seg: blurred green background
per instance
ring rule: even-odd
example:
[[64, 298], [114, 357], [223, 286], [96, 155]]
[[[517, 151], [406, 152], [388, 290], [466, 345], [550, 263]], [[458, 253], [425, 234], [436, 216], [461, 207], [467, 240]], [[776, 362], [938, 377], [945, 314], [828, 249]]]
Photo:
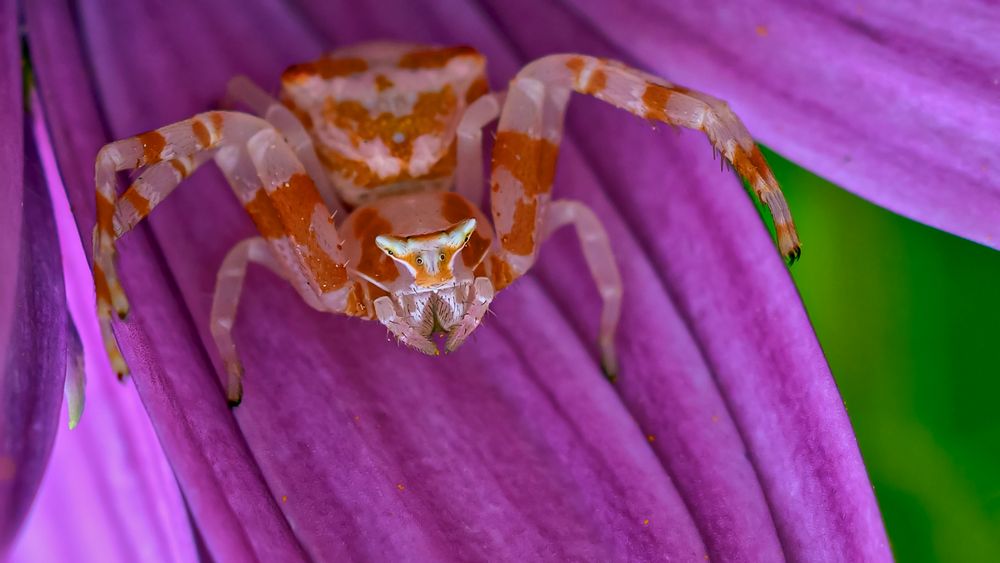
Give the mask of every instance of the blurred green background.
[[791, 270], [848, 409], [882, 512], [895, 555], [899, 561], [1000, 561], [1000, 285], [1000, 252], [921, 225], [860, 199], [771, 152], [765, 152], [789, 201], [804, 246], [802, 258]]

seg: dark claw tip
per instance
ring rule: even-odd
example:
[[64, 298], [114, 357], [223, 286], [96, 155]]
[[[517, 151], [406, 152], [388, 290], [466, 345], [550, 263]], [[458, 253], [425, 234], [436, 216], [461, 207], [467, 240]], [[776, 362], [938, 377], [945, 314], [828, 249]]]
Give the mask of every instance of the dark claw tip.
[[227, 398], [227, 403], [229, 407], [230, 408], [234, 408], [240, 405], [242, 400], [242, 397], [240, 397], [235, 399], [235, 400], [231, 398]]
[[617, 382], [618, 377], [617, 373], [615, 373], [607, 369], [607, 367], [602, 365], [602, 371], [605, 378], [609, 383], [614, 384]]
[[789, 265], [796, 263], [800, 259], [801, 253], [801, 247], [797, 247], [788, 252], [786, 259]]

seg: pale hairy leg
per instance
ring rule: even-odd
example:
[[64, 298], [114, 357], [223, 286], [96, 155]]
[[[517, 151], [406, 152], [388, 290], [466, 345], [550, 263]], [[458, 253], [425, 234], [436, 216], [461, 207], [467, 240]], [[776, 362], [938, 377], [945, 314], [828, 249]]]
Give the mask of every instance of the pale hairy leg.
[[491, 168], [491, 209], [496, 236], [495, 257], [488, 266], [490, 277], [496, 290], [500, 290], [529, 270], [535, 262], [540, 244], [539, 229], [550, 201], [565, 110], [571, 92], [565, 88], [546, 88], [540, 82], [515, 80], [511, 83], [506, 96], [493, 149]]
[[589, 266], [597, 281], [605, 304], [601, 326], [602, 361], [610, 375], [617, 371], [613, 347], [614, 326], [620, 313], [621, 285], [602, 226], [588, 209], [566, 204], [554, 208], [550, 198], [566, 104], [571, 90], [592, 96], [646, 118], [705, 132], [712, 144], [752, 186], [759, 199], [768, 206], [775, 221], [779, 249], [790, 262], [799, 257], [799, 242], [785, 200], [764, 158], [738, 118], [720, 100], [675, 85], [622, 64], [580, 55], [552, 55], [528, 64], [510, 84], [500, 118], [490, 181], [493, 186], [492, 209], [499, 245], [497, 266], [491, 264], [490, 275], [498, 289], [526, 272], [533, 265], [540, 242], [537, 236], [539, 225], [547, 222], [548, 233], [560, 222], [573, 222], [577, 227]]
[[255, 262], [264, 265], [291, 283], [306, 303], [320, 311], [344, 313], [349, 286], [339, 252], [340, 242], [328, 211], [303, 166], [279, 132], [269, 128], [253, 136], [245, 146], [227, 146], [218, 151], [215, 160], [262, 236], [242, 241], [228, 253], [219, 272], [211, 318], [211, 331], [225, 366], [227, 377], [227, 400], [234, 405], [241, 401], [243, 368], [231, 335], [248, 263]]
[[542, 240], [548, 239], [555, 230], [568, 225], [574, 226], [587, 264], [595, 282], [603, 303], [598, 340], [601, 353], [602, 366], [608, 379], [614, 381], [618, 371], [614, 342], [616, 330], [621, 313], [623, 289], [622, 282], [608, 235], [599, 219], [590, 208], [581, 202], [570, 200], [557, 200], [550, 203], [544, 219]]
[[457, 128], [457, 149], [456, 192], [477, 206], [482, 205], [484, 184], [482, 150], [482, 129], [498, 117], [506, 96], [506, 92], [493, 92], [484, 95], [471, 104], [465, 111]]
[[285, 230], [257, 174], [257, 170], [245, 146], [227, 146], [216, 152], [215, 161], [260, 233], [270, 245], [272, 255], [283, 267], [281, 274], [294, 288], [309, 306], [318, 310], [325, 310], [316, 292], [298, 266], [298, 259]]
[[256, 133], [247, 143], [247, 148], [270, 205], [262, 208], [262, 234], [268, 239], [286, 237], [290, 248], [296, 271], [302, 275], [315, 293], [324, 310], [331, 312], [344, 312], [347, 308], [347, 297], [352, 288], [348, 282], [347, 271], [342, 252], [342, 243], [329, 211], [304, 167], [279, 132], [271, 128]]
[[180, 182], [191, 174], [212, 156], [211, 150], [198, 153], [191, 157], [179, 157], [151, 165], [128, 187], [117, 203], [114, 218], [114, 233], [116, 239], [121, 237], [152, 212], [157, 205], [170, 195]]
[[[103, 340], [114, 370], [120, 377], [128, 373], [110, 325], [112, 307], [122, 319], [128, 314], [128, 303], [119, 281], [115, 265], [115, 218], [118, 206], [116, 173], [120, 171], [154, 166], [165, 161], [177, 160], [181, 163], [190, 162], [193, 168], [201, 158], [199, 154], [227, 144], [241, 144], [262, 128], [271, 128], [267, 121], [245, 114], [230, 112], [210, 112], [151, 131], [105, 145], [98, 154], [95, 165], [95, 180], [97, 196], [97, 222], [94, 235], [94, 271], [97, 294], [99, 322]], [[165, 173], [166, 165], [152, 173], [158, 180], [148, 183], [160, 187], [151, 193], [170, 192], [172, 179]], [[128, 205], [133, 211], [150, 203], [137, 188], [131, 193]], [[119, 221], [120, 227], [137, 222], [126, 219], [127, 212], [123, 211]]]
[[210, 318], [210, 330], [224, 364], [227, 375], [226, 389], [227, 399], [231, 405], [239, 404], [242, 396], [242, 384], [243, 366], [239, 359], [232, 334], [248, 263], [252, 262], [265, 266], [279, 276], [284, 276], [284, 270], [281, 264], [275, 259], [266, 240], [261, 237], [252, 237], [236, 244], [227, 254], [218, 272]]
[[[530, 63], [520, 71], [510, 87], [517, 83], [534, 82], [549, 90], [570, 89], [596, 98], [641, 117], [704, 132], [713, 146], [751, 186], [758, 199], [767, 206], [774, 220], [779, 250], [790, 263], [800, 256], [800, 246], [792, 218], [779, 186], [759, 149], [741, 121], [723, 101], [706, 94], [685, 88], [618, 62], [575, 54], [549, 55]], [[506, 105], [501, 120], [502, 125], [508, 110]]]

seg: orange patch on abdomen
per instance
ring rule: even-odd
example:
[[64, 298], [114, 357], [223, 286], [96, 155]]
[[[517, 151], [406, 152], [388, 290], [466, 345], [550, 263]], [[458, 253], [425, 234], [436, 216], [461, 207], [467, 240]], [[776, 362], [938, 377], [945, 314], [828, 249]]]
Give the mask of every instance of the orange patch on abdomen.
[[368, 165], [365, 161], [346, 158], [336, 150], [326, 147], [318, 147], [317, 153], [321, 162], [326, 168], [352, 182], [355, 186], [368, 189], [373, 189], [377, 187], [415, 180], [431, 180], [448, 177], [454, 172], [457, 161], [457, 146], [454, 140], [448, 150], [431, 168], [427, 173], [416, 177], [411, 176], [408, 170], [404, 169], [396, 176], [382, 177], [378, 176]]
[[318, 76], [324, 79], [346, 76], [366, 71], [369, 65], [364, 59], [356, 58], [336, 58], [324, 57], [315, 61], [294, 65], [285, 70], [282, 76], [282, 82], [298, 82], [313, 76]]
[[322, 112], [328, 123], [348, 134], [356, 147], [362, 142], [380, 139], [391, 155], [407, 164], [413, 152], [413, 144], [421, 135], [443, 135], [447, 119], [457, 110], [458, 101], [451, 85], [447, 83], [441, 90], [433, 92], [423, 92], [418, 95], [411, 114], [398, 116], [390, 112], [385, 112], [373, 117], [363, 104], [355, 100], [336, 101], [331, 98], [326, 101]]
[[416, 50], [406, 54], [401, 58], [397, 66], [404, 69], [419, 69], [440, 68], [445, 66], [451, 60], [456, 57], [463, 56], [482, 56], [476, 49], [466, 46], [457, 46], [453, 47], [447, 47]]

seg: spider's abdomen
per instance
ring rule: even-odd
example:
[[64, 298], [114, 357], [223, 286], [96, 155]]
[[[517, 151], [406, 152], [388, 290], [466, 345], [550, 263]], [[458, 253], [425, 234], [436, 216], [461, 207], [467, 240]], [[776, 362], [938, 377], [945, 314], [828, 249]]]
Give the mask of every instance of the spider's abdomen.
[[455, 166], [455, 132], [462, 114], [469, 103], [488, 91], [485, 76], [485, 57], [470, 47], [431, 47], [386, 43], [371, 43], [339, 50], [313, 62], [291, 66], [282, 76], [282, 100], [301, 120], [313, 139], [319, 157], [342, 198], [351, 205], [358, 205], [387, 193], [416, 188], [443, 188], [450, 185]]

